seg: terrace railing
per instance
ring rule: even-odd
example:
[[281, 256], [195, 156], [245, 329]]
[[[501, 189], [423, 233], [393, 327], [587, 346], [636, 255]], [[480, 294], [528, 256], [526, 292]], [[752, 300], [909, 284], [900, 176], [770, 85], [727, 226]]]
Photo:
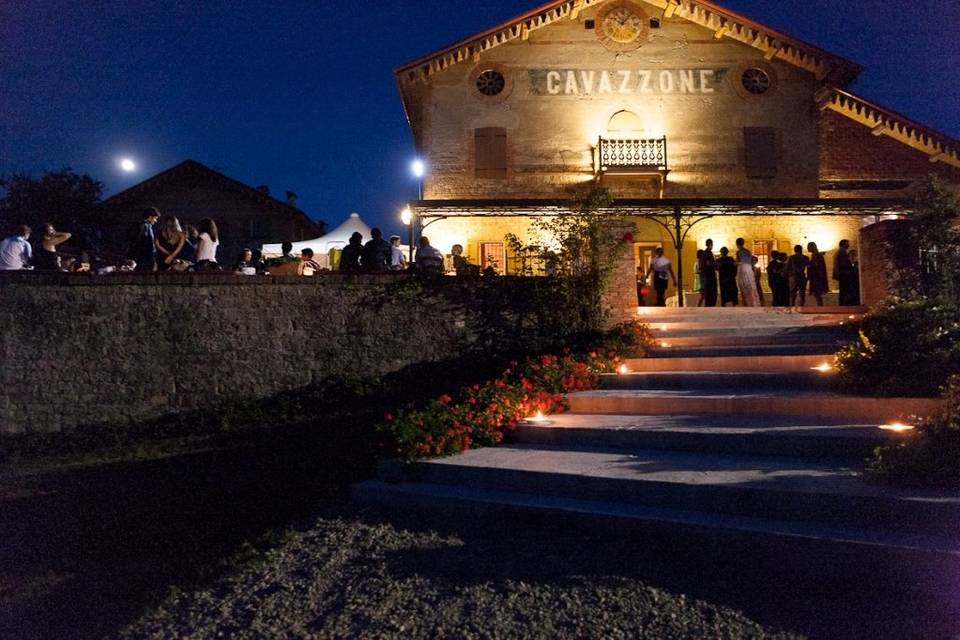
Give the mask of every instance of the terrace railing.
[[655, 139], [617, 139], [600, 137], [598, 145], [598, 164], [600, 173], [647, 174], [663, 174], [668, 171], [667, 156], [667, 144], [666, 137]]

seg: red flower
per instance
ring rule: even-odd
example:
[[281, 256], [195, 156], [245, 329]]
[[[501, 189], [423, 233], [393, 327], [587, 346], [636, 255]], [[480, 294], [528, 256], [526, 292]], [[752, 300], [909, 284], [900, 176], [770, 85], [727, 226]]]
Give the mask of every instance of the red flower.
[[632, 232], [626, 232], [623, 237], [623, 242], [626, 243], [631, 243], [631, 245], [634, 241], [634, 237]]

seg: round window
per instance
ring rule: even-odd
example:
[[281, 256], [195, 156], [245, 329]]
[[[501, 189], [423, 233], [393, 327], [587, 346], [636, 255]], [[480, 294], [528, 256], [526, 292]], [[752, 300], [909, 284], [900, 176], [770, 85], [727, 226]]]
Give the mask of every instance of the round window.
[[503, 74], [499, 71], [492, 69], [488, 69], [479, 73], [476, 78], [476, 86], [478, 91], [485, 96], [491, 97], [500, 95], [504, 90], [506, 86], [506, 80]]
[[770, 90], [772, 83], [770, 76], [764, 69], [753, 67], [745, 70], [741, 77], [741, 83], [744, 89], [749, 93], [753, 95], [761, 95]]

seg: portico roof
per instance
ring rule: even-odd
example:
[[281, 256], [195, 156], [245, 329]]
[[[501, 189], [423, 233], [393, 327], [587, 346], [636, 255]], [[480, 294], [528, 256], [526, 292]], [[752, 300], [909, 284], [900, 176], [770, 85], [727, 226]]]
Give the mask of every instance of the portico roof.
[[[766, 58], [781, 60], [815, 74], [818, 79], [827, 79], [834, 85], [845, 87], [864, 69], [860, 65], [725, 8], [708, 0], [645, 0], [650, 4], [662, 8], [664, 17], [679, 16], [713, 31], [718, 38], [727, 37], [742, 42], [763, 52]], [[394, 71], [400, 86], [422, 82], [437, 72], [466, 61], [479, 62], [482, 53], [502, 44], [519, 39], [526, 40], [530, 33], [563, 19], [576, 19], [583, 9], [600, 5], [608, 0], [553, 0], [487, 30], [464, 39], [440, 50], [403, 65]]]
[[[683, 215], [703, 216], [724, 215], [809, 215], [830, 216], [907, 214], [912, 204], [906, 199], [867, 199], [861, 198], [809, 199], [619, 199], [595, 212], [616, 215], [660, 216], [673, 215], [679, 211]], [[515, 216], [520, 217], [552, 215], [575, 210], [577, 206], [569, 200], [521, 200], [500, 199], [496, 200], [422, 200], [411, 203], [411, 207], [417, 215], [424, 218], [457, 217]]]

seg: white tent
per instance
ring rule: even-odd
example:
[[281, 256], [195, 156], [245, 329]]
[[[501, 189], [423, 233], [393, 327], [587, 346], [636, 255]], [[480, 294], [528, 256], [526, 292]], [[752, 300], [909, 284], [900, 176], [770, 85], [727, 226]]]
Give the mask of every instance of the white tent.
[[[302, 249], [311, 248], [314, 252], [316, 257], [326, 256], [331, 248], [341, 249], [348, 244], [350, 236], [355, 232], [359, 232], [363, 237], [364, 243], [371, 238], [371, 229], [360, 217], [358, 213], [351, 213], [349, 217], [338, 227], [325, 235], [318, 238], [293, 243], [292, 254], [298, 257]], [[264, 244], [262, 250], [264, 257], [276, 257], [282, 255], [281, 243], [276, 244]]]

